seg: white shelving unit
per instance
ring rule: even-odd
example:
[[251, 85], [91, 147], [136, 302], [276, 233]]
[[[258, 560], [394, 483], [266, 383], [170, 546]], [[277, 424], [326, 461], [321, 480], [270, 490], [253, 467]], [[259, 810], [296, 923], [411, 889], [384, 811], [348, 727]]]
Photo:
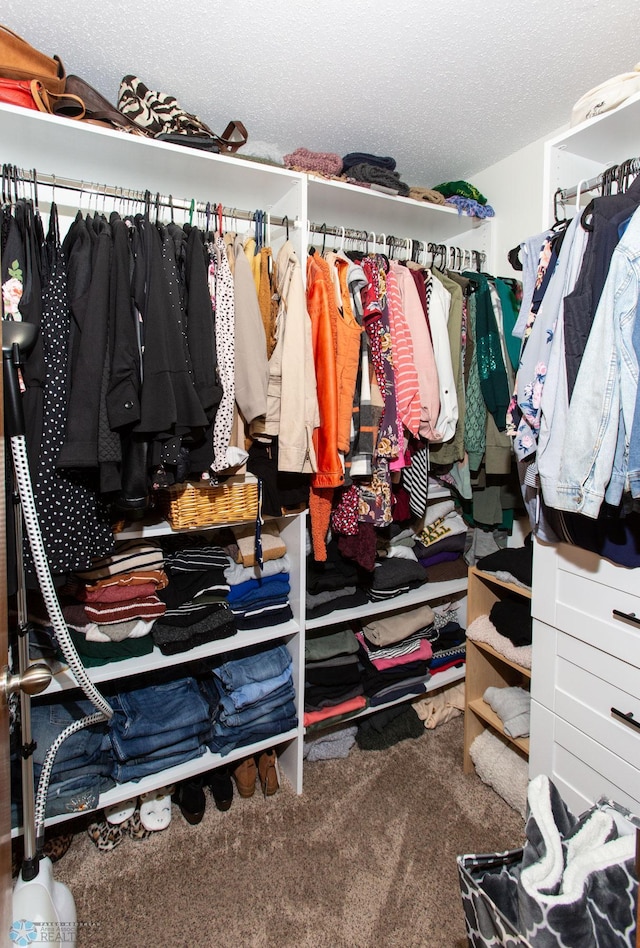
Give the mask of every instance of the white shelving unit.
[[[176, 201], [221, 203], [225, 208], [252, 211], [259, 207], [275, 218], [288, 218], [289, 236], [300, 259], [304, 261], [310, 240], [307, 222], [362, 230], [414, 240], [431, 241], [483, 251], [489, 256], [491, 249], [491, 222], [474, 220], [446, 207], [395, 197], [345, 183], [324, 180], [234, 156], [216, 155], [0, 104], [1, 161], [47, 175], [80, 181], [86, 189], [82, 206], [87, 209], [90, 194], [105, 186], [119, 188], [125, 197], [128, 190], [157, 192]], [[292, 654], [300, 723], [297, 730], [231, 753], [223, 759], [229, 761], [277, 744], [281, 769], [297, 792], [302, 793], [302, 703], [304, 676], [305, 514], [281, 518], [280, 528], [292, 562], [290, 600], [294, 618], [281, 626], [235, 636], [170, 658], [155, 650], [150, 656], [90, 669], [89, 675], [97, 683], [135, 676], [166, 667], [188, 667], [189, 662], [261, 643], [284, 641]], [[100, 799], [100, 807], [211, 768], [220, 760], [210, 753], [179, 768], [154, 775], [138, 783], [116, 787]], [[380, 613], [461, 591], [463, 583], [435, 584], [388, 603], [357, 611], [358, 616]], [[58, 206], [62, 233], [81, 203], [62, 188], [39, 186], [39, 205], [45, 216], [53, 196]], [[157, 522], [140, 527], [128, 527], [122, 536], [160, 536], [172, 531], [165, 523]], [[49, 689], [49, 695], [61, 695], [74, 685], [67, 671], [59, 671]], [[271, 244], [276, 252], [287, 237], [285, 226], [271, 224]], [[188, 215], [176, 210], [177, 221]], [[442, 672], [437, 683], [445, 683]]]

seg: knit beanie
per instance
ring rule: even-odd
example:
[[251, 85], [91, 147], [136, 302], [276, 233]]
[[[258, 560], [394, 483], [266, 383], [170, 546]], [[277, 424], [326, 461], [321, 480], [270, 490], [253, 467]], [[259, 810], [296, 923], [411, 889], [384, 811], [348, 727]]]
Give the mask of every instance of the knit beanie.
[[319, 172], [331, 176], [337, 176], [341, 174], [343, 167], [342, 160], [340, 156], [334, 153], [315, 152], [304, 148], [298, 148], [294, 152], [284, 155], [285, 166], [290, 169], [295, 170]]

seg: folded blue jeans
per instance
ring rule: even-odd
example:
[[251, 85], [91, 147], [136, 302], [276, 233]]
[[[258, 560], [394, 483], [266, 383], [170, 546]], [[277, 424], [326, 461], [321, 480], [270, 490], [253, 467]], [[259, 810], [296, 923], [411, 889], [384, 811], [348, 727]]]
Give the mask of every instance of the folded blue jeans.
[[292, 680], [292, 667], [288, 666], [280, 675], [257, 682], [251, 682], [240, 686], [221, 698], [225, 710], [230, 710], [240, 711], [246, 707], [260, 702], [278, 689]]
[[224, 703], [230, 700], [228, 695], [222, 698], [220, 704], [220, 711], [217, 721], [227, 727], [242, 727], [270, 713], [295, 698], [295, 691], [290, 680], [258, 702], [245, 706], [242, 710], [236, 711], [231, 702], [229, 707]]
[[99, 774], [87, 774], [50, 784], [47, 797], [45, 814], [47, 818], [64, 814], [94, 809], [98, 806], [99, 796], [114, 786], [115, 782], [112, 777]]
[[[90, 762], [80, 761], [64, 761], [54, 766], [51, 773], [50, 784], [56, 783], [68, 779], [89, 775], [100, 774], [108, 776], [112, 773], [114, 760], [112, 754], [108, 751], [104, 751]], [[39, 782], [42, 766], [34, 764], [34, 779]]]
[[[37, 745], [33, 757], [34, 765], [41, 766], [50, 747], [69, 724], [95, 713], [96, 709], [89, 700], [48, 701], [33, 701], [31, 707], [32, 736]], [[82, 729], [72, 734], [60, 745], [55, 758], [55, 767], [68, 760], [74, 760], [75, 764], [90, 763], [100, 757], [104, 738], [108, 730], [108, 725], [106, 721]]]
[[279, 676], [291, 663], [291, 656], [285, 645], [278, 646], [223, 663], [212, 670], [223, 684], [228, 693], [246, 684]]
[[195, 759], [205, 753], [206, 745], [197, 741], [191, 751], [185, 751], [164, 756], [152, 757], [133, 762], [122, 763], [116, 762], [114, 766], [113, 775], [117, 783], [133, 782], [138, 781], [144, 777], [181, 764], [190, 760]]
[[222, 725], [218, 722], [214, 722], [212, 730], [213, 734], [208, 746], [214, 752], [219, 752], [222, 756], [238, 746], [244, 746], [271, 736], [275, 737], [298, 726], [294, 701], [289, 701], [279, 709], [268, 714], [242, 727], [229, 728]]
[[115, 713], [110, 723], [110, 733], [112, 745], [118, 757], [122, 760], [135, 757], [142, 757], [171, 742], [201, 733], [210, 716], [209, 708], [194, 678], [188, 677], [118, 694], [111, 701]]
[[210, 727], [210, 718], [206, 720], [176, 729], [171, 732], [151, 733], [142, 738], [136, 738], [123, 741], [117, 730], [112, 730], [111, 739], [114, 759], [121, 763], [130, 762], [134, 760], [163, 755], [175, 744], [194, 740], [206, 743]]

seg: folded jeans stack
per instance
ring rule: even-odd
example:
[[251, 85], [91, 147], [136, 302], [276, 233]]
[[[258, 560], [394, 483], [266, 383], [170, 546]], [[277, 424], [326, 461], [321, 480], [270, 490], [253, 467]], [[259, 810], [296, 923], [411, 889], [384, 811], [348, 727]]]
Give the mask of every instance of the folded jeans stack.
[[[106, 722], [87, 727], [75, 732], [62, 743], [57, 752], [48, 789], [45, 816], [50, 817], [93, 808], [98, 805], [99, 795], [114, 786], [113, 761], [108, 739], [108, 727]], [[45, 757], [49, 748], [67, 726], [95, 712], [95, 708], [87, 699], [66, 701], [40, 699], [33, 701], [31, 711], [32, 736], [36, 745], [33, 756], [34, 774], [36, 787], [39, 782]]]
[[208, 744], [211, 751], [224, 755], [235, 748], [284, 733], [296, 727], [295, 690], [292, 675], [292, 657], [285, 645], [279, 645], [273, 648], [251, 650], [237, 658], [212, 668], [212, 678], [204, 684], [213, 721], [211, 734]]
[[200, 756], [205, 752], [211, 729], [209, 706], [200, 691], [197, 681], [191, 677], [158, 682], [143, 688], [120, 692], [110, 699], [114, 712], [109, 728], [109, 739], [114, 760], [113, 776], [119, 783], [138, 780], [145, 776], [177, 765]]

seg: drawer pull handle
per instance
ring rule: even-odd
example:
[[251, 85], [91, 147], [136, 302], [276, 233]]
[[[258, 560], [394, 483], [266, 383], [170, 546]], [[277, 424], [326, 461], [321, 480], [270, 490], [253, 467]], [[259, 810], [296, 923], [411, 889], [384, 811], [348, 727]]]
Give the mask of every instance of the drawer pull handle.
[[614, 707], [611, 707], [611, 713], [637, 729], [640, 730], [640, 721], [635, 720], [634, 717], [633, 712], [624, 713]]
[[619, 618], [626, 620], [640, 626], [640, 618], [633, 612], [628, 613], [617, 609], [613, 609], [613, 615]]

